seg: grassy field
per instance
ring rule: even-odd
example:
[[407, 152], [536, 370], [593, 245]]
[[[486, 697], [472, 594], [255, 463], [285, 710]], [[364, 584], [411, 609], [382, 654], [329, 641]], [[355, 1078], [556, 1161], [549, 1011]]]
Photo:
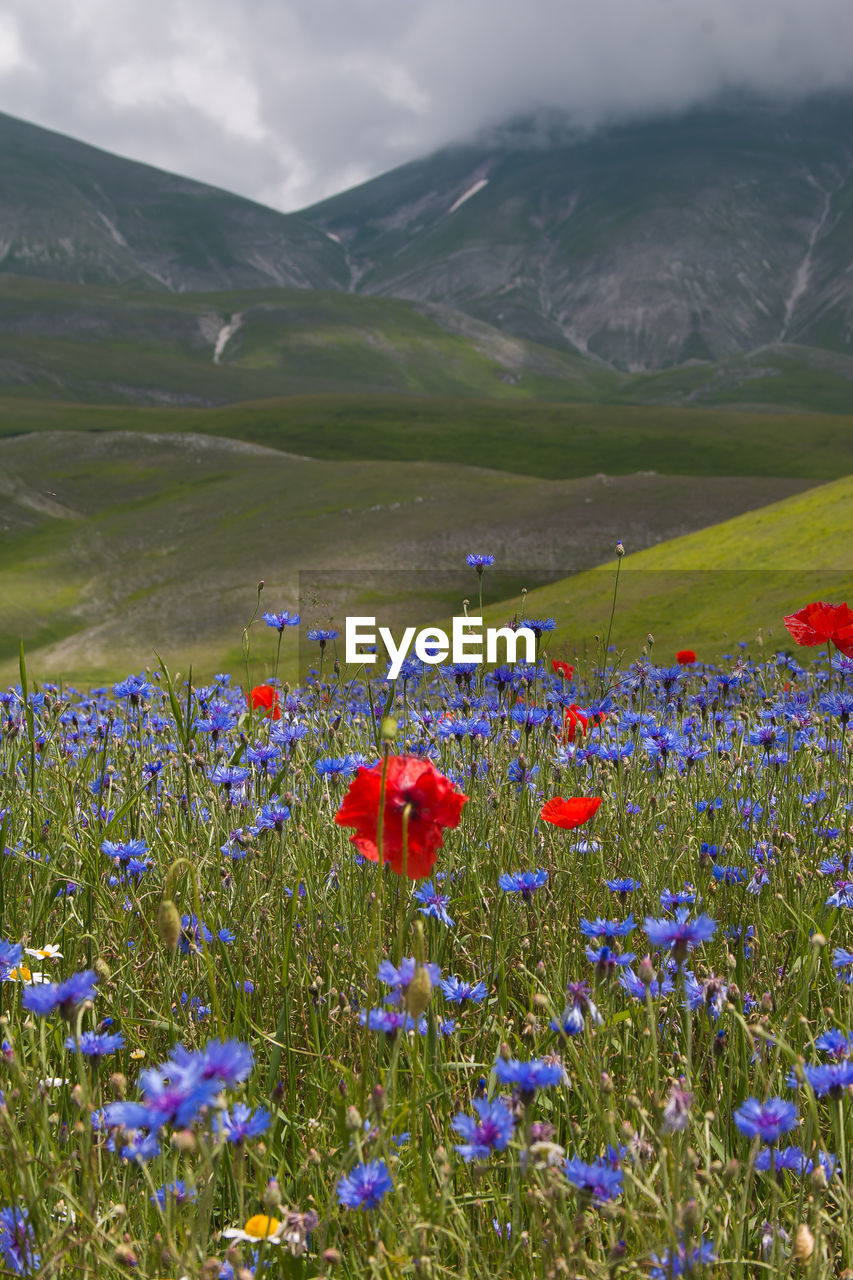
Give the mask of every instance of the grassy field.
[[[671, 662], [678, 648], [690, 648], [715, 659], [744, 640], [755, 654], [758, 633], [768, 649], [791, 642], [780, 623], [783, 616], [813, 599], [853, 600], [853, 477], [848, 477], [633, 555], [629, 539], [625, 539], [628, 553], [620, 565], [617, 608], [610, 641], [630, 660], [638, 656], [651, 631], [656, 661]], [[527, 617], [555, 616], [565, 620], [551, 647], [554, 653], [594, 647], [594, 636], [607, 637], [616, 563], [611, 551], [611, 564], [529, 592], [525, 603]], [[485, 611], [492, 623], [518, 610], [517, 599]]]
[[[325, 676], [280, 698], [278, 721], [253, 712], [235, 684], [183, 686], [159, 674], [78, 694], [51, 687], [5, 694], [0, 759], [0, 965], [4, 1014], [0, 1085], [0, 1268], [29, 1280], [167, 1280], [645, 1280], [845, 1277], [853, 1265], [851, 927], [851, 659], [832, 667], [770, 661], [741, 668], [633, 666], [605, 673], [583, 663], [570, 684], [523, 666], [486, 685], [416, 669], [398, 690]], [[562, 709], [573, 701], [589, 711], [607, 690], [605, 722], [569, 743]]]
[[11, 399], [0, 400], [0, 437], [42, 431], [193, 433], [237, 439], [270, 448], [328, 460], [418, 461], [472, 465], [550, 479], [656, 471], [664, 475], [768, 476], [826, 480], [853, 473], [853, 419], [839, 415], [745, 412], [710, 409], [581, 404], [556, 405], [410, 396], [299, 396], [206, 409], [76, 404]]
[[[36, 397], [94, 404], [205, 405], [320, 392], [495, 398], [524, 403], [532, 399], [591, 400], [608, 396], [621, 387], [625, 376], [577, 355], [513, 338], [486, 324], [442, 308], [418, 306], [402, 301], [301, 289], [277, 289], [177, 295], [125, 288], [82, 286], [0, 276], [0, 395]], [[234, 324], [230, 338], [217, 350], [217, 339], [224, 326]]]
[[[633, 546], [649, 545], [806, 487], [805, 480], [650, 476], [549, 480], [445, 463], [318, 461], [220, 437], [66, 431], [0, 439], [0, 673], [11, 679], [21, 637], [39, 674], [94, 679], [152, 658], [155, 647], [185, 670], [190, 659], [208, 673], [239, 669], [241, 632], [254, 607], [256, 582], [265, 579], [265, 608], [296, 607], [302, 571], [306, 608], [316, 622], [343, 605], [425, 623], [454, 610], [470, 589], [469, 574], [460, 570], [459, 545], [488, 546], [499, 558], [504, 577], [494, 580], [504, 594], [545, 583], [607, 559], [617, 526]], [[271, 639], [260, 637], [259, 662], [270, 661]]]
[[[853, 414], [853, 356], [780, 343], [716, 362], [697, 361], [649, 373], [626, 374], [581, 354], [522, 339], [446, 306], [304, 289], [263, 289], [195, 294], [169, 294], [140, 289], [55, 283], [0, 274], [0, 398], [34, 398], [92, 404], [200, 407], [307, 394], [420, 396], [494, 400], [520, 409], [533, 402], [661, 405], [686, 409], [708, 407], [782, 413]], [[217, 338], [226, 324], [234, 328], [217, 353]]]

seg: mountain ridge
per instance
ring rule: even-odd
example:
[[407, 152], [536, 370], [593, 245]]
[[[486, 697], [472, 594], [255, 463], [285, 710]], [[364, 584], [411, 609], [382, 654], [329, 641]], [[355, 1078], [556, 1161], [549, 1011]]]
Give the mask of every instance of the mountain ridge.
[[346, 277], [341, 251], [331, 238], [294, 214], [283, 214], [248, 199], [103, 150], [5, 114], [0, 114], [0, 272], [76, 283], [137, 285], [148, 289], [181, 292], [197, 289], [251, 288], [265, 285], [310, 288], [342, 288]]
[[284, 214], [226, 192], [119, 157], [8, 116], [0, 115], [0, 273], [180, 293], [283, 286], [400, 299], [427, 309], [449, 310], [517, 338], [583, 357], [603, 369], [640, 373], [728, 361], [781, 343], [853, 355], [853, 143], [853, 94], [825, 93], [791, 105], [739, 98], [581, 133], [558, 113], [516, 119], [405, 165], [295, 214]]

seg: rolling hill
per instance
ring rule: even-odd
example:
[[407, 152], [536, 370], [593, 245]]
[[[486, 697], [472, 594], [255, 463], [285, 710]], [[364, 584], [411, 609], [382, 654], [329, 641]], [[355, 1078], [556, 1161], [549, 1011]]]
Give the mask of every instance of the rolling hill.
[[300, 395], [210, 408], [116, 406], [0, 398], [0, 438], [46, 431], [192, 433], [235, 439], [273, 449], [330, 461], [417, 461], [477, 466], [546, 479], [649, 473], [718, 477], [772, 477], [820, 481], [853, 473], [853, 419], [840, 415], [589, 404], [555, 404], [416, 395]]
[[[18, 642], [23, 638], [36, 676], [84, 680], [112, 676], [154, 660], [155, 648], [184, 671], [239, 670], [241, 633], [254, 608], [256, 582], [265, 579], [264, 608], [296, 607], [300, 594], [307, 621], [320, 622], [343, 604], [353, 612], [379, 612], [393, 622], [431, 621], [453, 611], [476, 586], [461, 549], [487, 548], [498, 557], [501, 572], [490, 576], [491, 587], [506, 595], [603, 561], [619, 532], [632, 546], [648, 545], [780, 496], [803, 491], [807, 479], [636, 475], [549, 480], [445, 462], [320, 461], [233, 439], [184, 433], [67, 431], [0, 438], [0, 680], [14, 679]], [[274, 634], [261, 625], [255, 639], [260, 674], [269, 673]]]
[[[653, 660], [668, 666], [679, 648], [693, 648], [701, 659], [715, 659], [746, 641], [751, 652], [795, 647], [783, 625], [783, 617], [815, 599], [853, 602], [853, 475], [646, 550], [627, 555], [621, 565], [612, 642], [628, 661], [639, 656], [650, 632], [654, 635]], [[596, 650], [596, 638], [607, 635], [616, 564], [610, 564], [531, 591], [526, 600], [526, 617], [554, 616], [561, 623], [550, 648], [553, 654]], [[510, 600], [486, 611], [492, 624], [518, 611], [518, 601]]]

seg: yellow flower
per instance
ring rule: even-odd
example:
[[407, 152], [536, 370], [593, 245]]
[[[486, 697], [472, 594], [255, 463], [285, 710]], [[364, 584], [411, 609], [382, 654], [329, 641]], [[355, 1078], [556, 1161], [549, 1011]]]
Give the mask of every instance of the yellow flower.
[[10, 970], [8, 974], [8, 979], [36, 985], [48, 982], [48, 979], [40, 972], [32, 972], [26, 965], [21, 965], [16, 968]]
[[246, 1241], [253, 1243], [264, 1241], [274, 1244], [278, 1244], [282, 1225], [278, 1219], [262, 1214], [254, 1214], [246, 1223], [244, 1229], [234, 1228], [225, 1229], [222, 1234], [224, 1238]]

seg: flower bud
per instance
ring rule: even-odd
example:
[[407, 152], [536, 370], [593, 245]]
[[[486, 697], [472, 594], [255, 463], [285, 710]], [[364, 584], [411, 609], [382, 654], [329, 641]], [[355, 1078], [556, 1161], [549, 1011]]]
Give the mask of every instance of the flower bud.
[[262, 1197], [262, 1204], [269, 1214], [279, 1207], [281, 1200], [281, 1189], [276, 1179], [270, 1179]]
[[166, 949], [172, 952], [176, 951], [181, 932], [181, 919], [175, 903], [172, 899], [163, 899], [159, 904], [157, 916], [157, 926], [158, 934], [163, 945]]
[[406, 994], [406, 1005], [407, 1011], [412, 1018], [417, 1020], [426, 1009], [430, 1002], [432, 991], [432, 985], [428, 970], [425, 966], [419, 965], [416, 969], [414, 976], [408, 986]]
[[360, 1113], [355, 1105], [350, 1105], [347, 1109], [345, 1115], [345, 1125], [347, 1130], [351, 1132], [355, 1132], [361, 1129], [363, 1125], [363, 1121]]
[[792, 1255], [796, 1262], [803, 1264], [809, 1261], [814, 1251], [814, 1237], [807, 1224], [801, 1223], [796, 1230]]

